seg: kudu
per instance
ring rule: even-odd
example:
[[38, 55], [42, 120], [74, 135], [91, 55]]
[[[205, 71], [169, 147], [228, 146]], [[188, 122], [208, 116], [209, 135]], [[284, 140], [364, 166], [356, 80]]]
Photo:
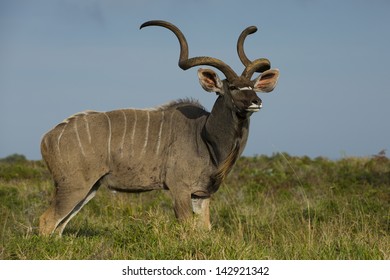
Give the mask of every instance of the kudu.
[[[44, 135], [41, 144], [42, 155], [53, 177], [56, 190], [50, 207], [40, 218], [40, 233], [44, 235], [51, 234], [57, 230], [60, 235], [67, 224], [94, 195], [101, 185], [113, 190], [127, 192], [141, 192], [162, 189], [169, 190], [172, 196], [176, 217], [180, 220], [187, 220], [194, 215], [202, 226], [210, 229], [209, 204], [211, 195], [216, 192], [242, 152], [247, 141], [250, 115], [262, 108], [262, 102], [255, 92], [269, 92], [273, 90], [277, 82], [279, 70], [270, 70], [270, 62], [266, 59], [249, 60], [244, 52], [243, 46], [245, 38], [258, 30], [254, 26], [246, 28], [239, 37], [237, 44], [238, 56], [246, 67], [240, 77], [226, 64], [219, 59], [208, 57], [199, 57], [189, 58], [187, 41], [182, 33], [176, 26], [164, 21], [147, 21], [140, 28], [151, 26], [162, 26], [172, 31], [180, 42], [180, 52], [179, 67], [185, 70], [198, 65], [206, 65], [218, 68], [227, 78], [221, 81], [217, 74], [211, 69], [198, 69], [198, 75], [201, 86], [207, 91], [217, 93], [218, 97], [210, 114], [199, 103], [189, 100], [181, 100], [148, 110], [126, 109], [103, 112], [87, 111], [76, 114], [68, 118]], [[252, 75], [256, 72], [262, 73], [258, 78], [251, 80]]]

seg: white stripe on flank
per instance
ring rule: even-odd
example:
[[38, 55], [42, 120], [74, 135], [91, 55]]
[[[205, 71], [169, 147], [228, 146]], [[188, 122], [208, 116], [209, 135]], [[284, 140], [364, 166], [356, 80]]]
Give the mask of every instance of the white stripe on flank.
[[127, 118], [125, 113], [122, 109], [121, 111], [122, 112], [124, 119], [124, 129], [121, 143], [120, 148], [121, 157], [123, 157], [123, 151], [125, 138], [127, 127]]
[[111, 158], [111, 139], [112, 135], [111, 126], [111, 121], [108, 115], [104, 112], [104, 114], [107, 118], [108, 122], [108, 126], [109, 132], [108, 130], [109, 135], [108, 136], [108, 159], [110, 162]]
[[68, 123], [65, 123], [63, 128], [57, 140], [57, 146], [60, 157], [61, 157], [60, 145], [60, 141], [64, 132], [66, 128]]
[[159, 130], [157, 145], [156, 152], [156, 156], [159, 152], [161, 140], [162, 131], [164, 120], [164, 111], [161, 111], [162, 115], [162, 117]]
[[87, 118], [87, 114], [86, 113], [83, 117], [84, 120], [86, 125], [87, 132], [89, 144], [91, 144], [91, 136], [90, 132], [89, 125]]
[[145, 134], [145, 138], [144, 145], [142, 149], [141, 155], [144, 155], [146, 151], [146, 149], [148, 142], [149, 129], [150, 117], [150, 112], [148, 111], [146, 111], [147, 115], [147, 121]]
[[166, 145], [167, 151], [165, 151], [169, 154], [170, 153], [170, 149], [173, 138], [172, 135], [173, 120], [175, 113], [176, 112], [170, 112], [169, 129], [167, 129], [163, 132], [165, 132], [164, 138], [165, 136], [165, 141], [167, 141]]
[[43, 140], [46, 150], [48, 150], [48, 146], [47, 137], [43, 137]]
[[131, 137], [131, 148], [132, 152], [131, 154], [133, 157], [134, 153], [134, 141], [136, 128], [137, 120], [137, 112], [134, 108], [133, 110], [134, 114], [134, 118], [133, 129]]
[[75, 119], [74, 128], [76, 136], [76, 137], [78, 141], [79, 146], [84, 157], [85, 155], [85, 154], [80, 138], [78, 130], [77, 123], [78, 118]]

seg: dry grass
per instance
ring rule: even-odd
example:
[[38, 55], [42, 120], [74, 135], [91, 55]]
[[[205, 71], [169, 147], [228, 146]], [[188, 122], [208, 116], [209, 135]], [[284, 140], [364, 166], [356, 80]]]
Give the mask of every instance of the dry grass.
[[212, 199], [211, 210], [213, 229], [209, 232], [198, 230], [191, 224], [178, 224], [174, 216], [169, 196], [164, 192], [153, 192], [136, 195], [113, 193], [105, 189], [99, 190], [97, 195], [69, 224], [62, 238], [53, 237], [49, 238], [37, 236], [38, 217], [48, 205], [48, 201], [54, 189], [48, 173], [41, 162], [31, 162], [19, 157], [15, 160], [3, 159], [0, 163], [0, 259], [390, 259], [390, 208], [390, 161], [386, 158], [351, 158], [333, 161], [322, 158], [291, 157], [286, 154], [277, 154], [271, 157], [242, 158], [224, 184]]

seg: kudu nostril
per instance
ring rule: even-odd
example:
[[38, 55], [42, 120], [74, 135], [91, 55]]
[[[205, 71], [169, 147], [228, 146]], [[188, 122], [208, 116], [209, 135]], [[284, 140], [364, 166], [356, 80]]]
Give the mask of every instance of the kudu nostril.
[[262, 100], [260, 98], [256, 98], [252, 100], [252, 104], [259, 105], [263, 104], [262, 103]]

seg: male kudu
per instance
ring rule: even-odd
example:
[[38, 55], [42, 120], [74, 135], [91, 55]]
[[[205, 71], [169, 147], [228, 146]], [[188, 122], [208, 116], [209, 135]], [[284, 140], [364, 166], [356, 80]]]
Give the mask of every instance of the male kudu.
[[[225, 177], [230, 171], [246, 145], [251, 114], [260, 110], [262, 102], [255, 92], [269, 92], [273, 90], [277, 82], [279, 70], [270, 70], [270, 62], [266, 59], [249, 60], [242, 49], [246, 35], [256, 32], [256, 27], [247, 27], [238, 38], [237, 49], [239, 57], [246, 68], [239, 77], [229, 66], [219, 59], [208, 57], [200, 57], [188, 58], [188, 47], [185, 37], [177, 27], [165, 21], [151, 21], [143, 23], [141, 28], [154, 25], [164, 27], [172, 31], [180, 42], [180, 52], [179, 67], [185, 70], [198, 65], [206, 65], [218, 68], [227, 78], [222, 81], [212, 69], [198, 69], [198, 75], [201, 86], [208, 92], [216, 92], [218, 96], [210, 114], [199, 103], [189, 100], [180, 100], [152, 109], [124, 109], [107, 112], [86, 111], [69, 117], [44, 135], [41, 144], [42, 155], [53, 177], [56, 189], [50, 208], [40, 218], [40, 233], [46, 235], [51, 234], [57, 229], [60, 235], [67, 223], [95, 194], [99, 187], [106, 186], [113, 190], [127, 192], [141, 192], [161, 189], [170, 190], [173, 199], [175, 214], [179, 220], [186, 220], [196, 214], [204, 227], [210, 228], [209, 203], [211, 195], [217, 191]], [[255, 72], [263, 73], [255, 79], [250, 79]]]

